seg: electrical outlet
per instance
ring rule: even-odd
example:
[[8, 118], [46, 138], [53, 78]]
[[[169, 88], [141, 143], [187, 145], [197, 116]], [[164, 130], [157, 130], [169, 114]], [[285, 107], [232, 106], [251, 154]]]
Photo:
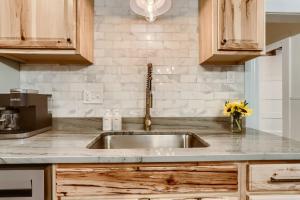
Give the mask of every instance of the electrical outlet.
[[103, 91], [101, 90], [97, 91], [93, 90], [95, 91], [89, 90], [84, 90], [83, 93], [83, 103], [86, 104], [102, 104], [103, 102]]

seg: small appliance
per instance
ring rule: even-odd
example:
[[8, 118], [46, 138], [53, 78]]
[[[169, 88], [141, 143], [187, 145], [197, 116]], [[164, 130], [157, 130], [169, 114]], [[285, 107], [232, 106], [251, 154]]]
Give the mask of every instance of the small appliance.
[[38, 91], [30, 90], [12, 89], [10, 93], [4, 94], [0, 94], [0, 139], [26, 138], [46, 131], [51, 129], [52, 123], [52, 115], [50, 110], [51, 102], [51, 95], [43, 94], [39, 94]]

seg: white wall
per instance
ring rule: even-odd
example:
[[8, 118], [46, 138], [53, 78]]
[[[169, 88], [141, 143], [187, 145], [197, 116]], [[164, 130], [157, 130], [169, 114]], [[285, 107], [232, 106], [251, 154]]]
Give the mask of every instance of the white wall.
[[294, 36], [267, 46], [267, 51], [272, 51], [277, 49], [276, 56], [267, 56], [258, 58], [247, 65], [247, 71], [246, 75], [255, 77], [259, 77], [257, 82], [258, 86], [254, 90], [248, 89], [253, 79], [247, 78], [246, 81], [246, 97], [250, 99], [256, 103], [256, 100], [260, 106], [256, 106], [257, 113], [247, 124], [247, 126], [282, 136], [292, 138], [300, 141], [300, 136], [299, 132], [300, 128], [300, 83], [299, 79], [300, 75], [300, 58], [299, 54], [300, 46], [300, 35]]
[[300, 141], [300, 131], [299, 133], [300, 127], [300, 66], [300, 58], [299, 54], [300, 48], [300, 35], [298, 35], [291, 38], [291, 43], [290, 41], [291, 46], [290, 51], [291, 49], [291, 54], [290, 59], [291, 57], [290, 77], [289, 81], [290, 87], [290, 92], [289, 96], [290, 102], [290, 115], [291, 137]]
[[257, 59], [257, 63], [259, 67], [259, 75], [258, 79], [259, 85], [258, 84], [259, 90], [258, 101], [259, 105], [259, 109], [258, 113], [259, 117], [258, 123], [259, 123], [258, 129], [263, 131], [273, 133], [282, 136], [282, 62], [283, 64], [282, 57], [282, 53], [279, 49], [275, 56], [264, 56]]
[[266, 10], [267, 12], [278, 13], [300, 13], [300, 1], [298, 0], [267, 0], [266, 3]]
[[290, 94], [290, 98], [294, 100], [300, 100], [300, 58], [299, 54], [300, 48], [300, 35], [299, 35], [292, 37], [291, 48], [291, 66], [292, 64], [290, 75], [290, 81], [291, 85]]
[[2, 58], [0, 58], [0, 93], [7, 93], [12, 88], [19, 88], [20, 86], [20, 77], [19, 64], [9, 60]]

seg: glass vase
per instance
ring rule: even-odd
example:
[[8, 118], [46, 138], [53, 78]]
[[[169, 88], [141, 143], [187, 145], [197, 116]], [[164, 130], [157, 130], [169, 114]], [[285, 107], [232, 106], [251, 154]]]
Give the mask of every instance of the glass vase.
[[239, 115], [235, 116], [237, 115], [232, 115], [231, 118], [231, 129], [232, 133], [242, 133], [243, 131], [243, 117]]

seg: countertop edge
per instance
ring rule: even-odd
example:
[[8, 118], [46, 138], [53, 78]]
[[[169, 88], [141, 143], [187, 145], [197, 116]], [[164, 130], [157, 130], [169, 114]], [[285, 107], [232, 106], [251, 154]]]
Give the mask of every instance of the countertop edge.
[[17, 157], [4, 157], [0, 158], [0, 165], [15, 164], [68, 164], [83, 163], [90, 164], [121, 163], [163, 163], [198, 162], [236, 162], [259, 161], [295, 161], [300, 160], [300, 153], [286, 153], [282, 154], [278, 153], [250, 154], [245, 155], [239, 154], [225, 154], [213, 155], [189, 156], [150, 156], [128, 157], [123, 157], [119, 156], [111, 157], [103, 157], [99, 156], [95, 157], [89, 157], [85, 156], [79, 157], [72, 157], [68, 156], [64, 157]]

